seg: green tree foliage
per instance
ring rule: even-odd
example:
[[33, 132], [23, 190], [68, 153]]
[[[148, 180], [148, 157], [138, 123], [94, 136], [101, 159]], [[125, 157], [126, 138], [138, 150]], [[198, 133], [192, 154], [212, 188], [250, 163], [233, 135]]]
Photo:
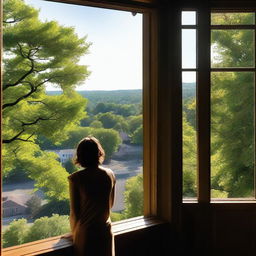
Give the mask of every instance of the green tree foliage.
[[125, 208], [124, 213], [124, 214], [126, 218], [130, 218], [143, 215], [143, 178], [142, 174], [138, 174], [138, 175], [128, 179], [126, 182], [126, 189], [124, 193]]
[[115, 114], [111, 112], [106, 112], [108, 113], [102, 113], [97, 115], [97, 119], [102, 123], [104, 128], [112, 128], [119, 131], [128, 131], [128, 126], [127, 122], [123, 116], [119, 115], [115, 115]]
[[24, 239], [25, 242], [30, 242], [38, 240], [56, 236], [64, 234], [70, 232], [70, 228], [69, 217], [65, 215], [61, 216], [57, 214], [53, 214], [52, 217], [42, 217], [36, 220], [33, 224], [29, 229]]
[[185, 114], [186, 118], [186, 119], [193, 128], [196, 129], [196, 101], [195, 97], [191, 97], [193, 98], [184, 98], [183, 101], [183, 113]]
[[37, 214], [41, 206], [42, 201], [40, 197], [36, 195], [34, 195], [26, 202], [27, 208], [28, 206], [27, 210], [29, 214], [33, 217]]
[[72, 159], [67, 160], [64, 164], [64, 167], [69, 174], [70, 174], [78, 170], [78, 167], [74, 164]]
[[123, 213], [113, 212], [111, 212], [110, 217], [111, 215], [111, 221], [114, 222], [119, 221], [127, 218], [125, 216]]
[[93, 129], [91, 132], [92, 135], [99, 139], [105, 151], [105, 159], [108, 160], [112, 158], [113, 153], [117, 152], [118, 148], [121, 143], [121, 139], [119, 133], [116, 131], [112, 129], [106, 129], [100, 128], [102, 129]]
[[7, 173], [3, 173], [3, 182], [6, 183], [10, 182], [13, 183], [18, 182], [22, 182], [30, 180], [26, 171], [26, 166], [23, 166], [21, 162], [19, 161], [18, 160], [15, 164], [15, 168], [11, 170], [13, 171]]
[[130, 134], [134, 133], [137, 128], [138, 128], [142, 125], [143, 119], [142, 120], [142, 115], [136, 115], [138, 116], [133, 116], [129, 117], [128, 121], [129, 133]]
[[124, 104], [106, 103], [101, 102], [97, 104], [93, 111], [93, 114], [97, 114], [102, 113], [112, 112], [117, 115], [122, 115], [120, 116], [126, 117], [139, 114], [140, 112], [140, 108], [135, 104]]
[[[27, 5], [21, 0], [4, 0], [3, 28], [4, 54], [3, 66], [4, 70], [3, 85], [3, 143], [4, 175], [16, 168], [18, 160], [24, 166], [28, 176], [36, 181], [36, 186], [44, 189], [49, 197], [67, 198], [67, 187], [65, 186], [67, 174], [58, 161], [55, 154], [44, 153], [36, 143], [38, 136], [44, 136], [55, 143], [65, 140], [69, 131], [79, 124], [81, 119], [85, 117], [86, 100], [80, 95], [74, 91], [75, 87], [84, 81], [90, 73], [85, 66], [78, 64], [80, 57], [87, 53], [90, 45], [85, 38], [78, 38], [73, 28], [61, 26], [56, 21], [40, 21], [38, 17], [38, 11]], [[49, 84], [63, 90], [62, 94], [53, 96], [46, 94], [46, 88]]]
[[103, 126], [102, 122], [98, 120], [94, 120], [90, 125], [90, 127], [97, 128], [103, 128]]
[[196, 173], [197, 169], [196, 160], [196, 132], [194, 128], [189, 124], [186, 118], [186, 114], [184, 112], [183, 114], [183, 196], [186, 197], [195, 197], [196, 195]]
[[69, 215], [70, 211], [70, 203], [68, 199], [64, 200], [52, 200], [41, 206], [41, 207], [38, 211], [34, 217], [35, 219], [46, 216], [50, 217], [54, 214], [65, 215]]
[[25, 219], [18, 219], [20, 220], [15, 220], [11, 222], [7, 229], [4, 231], [3, 236], [3, 247], [8, 247], [16, 245], [22, 244], [26, 241], [24, 239], [28, 231], [29, 227], [27, 224], [27, 220]]
[[69, 174], [61, 165], [58, 160], [58, 155], [52, 152], [45, 152], [40, 150], [38, 151], [35, 150], [34, 153], [37, 156], [33, 157], [31, 155], [28, 159], [26, 153], [24, 159], [23, 157], [21, 161], [27, 166], [27, 172], [32, 180], [36, 180], [35, 189], [40, 188], [44, 193], [48, 199], [52, 199], [61, 200], [69, 198], [69, 194], [67, 178]]
[[[212, 74], [212, 157], [212, 169], [213, 175], [212, 180], [213, 188], [225, 191], [229, 197], [243, 197], [252, 196], [253, 192], [254, 149], [254, 130], [254, 114], [253, 110], [254, 100], [254, 81], [253, 74], [248, 72], [223, 72]], [[251, 30], [217, 30], [212, 32], [212, 44], [214, 48], [214, 55], [213, 66], [224, 67], [249, 67], [253, 65], [253, 53], [255, 44]], [[244, 24], [252, 20], [251, 14], [237, 14], [235, 15], [225, 14], [215, 15], [213, 19], [213, 23], [228, 22], [239, 24]]]
[[68, 138], [69, 136], [68, 140], [65, 141], [58, 146], [60, 148], [76, 148], [77, 145], [80, 140], [89, 135], [94, 136], [99, 140], [103, 147], [105, 151], [107, 160], [110, 159], [114, 152], [116, 152], [118, 148], [121, 143], [121, 139], [119, 133], [116, 131], [112, 129], [99, 128], [83, 127], [78, 127], [69, 133]]
[[133, 133], [131, 137], [131, 141], [133, 144], [142, 145], [143, 143], [143, 129], [142, 125], [136, 129]]
[[[97, 104], [100, 103], [105, 103], [126, 104], [136, 104], [141, 113], [142, 92], [142, 90], [141, 89], [138, 89], [134, 90], [124, 90], [104, 91], [81, 91], [79, 92], [81, 95], [89, 100], [89, 108], [94, 109]], [[56, 95], [57, 92], [51, 91], [53, 92], [49, 92], [53, 95]]]
[[29, 225], [26, 219], [21, 219], [12, 221], [7, 229], [3, 232], [3, 247], [8, 247], [25, 243], [34, 241], [51, 237], [65, 234], [70, 232], [69, 216], [61, 216], [57, 214], [54, 214], [50, 217], [43, 217], [36, 220], [33, 224]]

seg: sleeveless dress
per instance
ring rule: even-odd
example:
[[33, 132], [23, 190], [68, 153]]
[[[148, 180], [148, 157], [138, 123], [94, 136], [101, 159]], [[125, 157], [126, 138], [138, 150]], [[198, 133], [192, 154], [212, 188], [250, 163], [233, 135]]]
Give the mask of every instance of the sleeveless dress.
[[115, 185], [115, 177], [112, 170], [101, 167], [88, 168], [74, 173], [69, 176], [70, 192], [70, 221], [75, 254], [77, 256], [115, 256], [114, 247], [114, 241], [111, 227], [110, 210], [114, 203]]

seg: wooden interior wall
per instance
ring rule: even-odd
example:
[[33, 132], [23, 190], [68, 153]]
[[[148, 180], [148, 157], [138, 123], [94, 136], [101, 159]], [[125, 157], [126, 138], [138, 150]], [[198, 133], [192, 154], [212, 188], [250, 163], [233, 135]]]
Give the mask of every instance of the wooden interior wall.
[[[176, 234], [180, 238], [180, 242], [176, 244], [179, 249], [176, 254], [170, 253], [170, 255], [189, 255], [193, 254], [207, 256], [215, 255], [236, 256], [256, 255], [256, 205], [255, 201], [248, 202], [238, 201], [235, 203], [226, 202], [210, 203], [209, 201], [200, 203], [181, 203], [181, 211], [177, 211], [180, 215], [181, 221], [177, 224], [181, 225]], [[172, 9], [177, 8], [191, 8], [196, 10], [202, 8], [204, 4], [206, 8], [225, 8], [229, 9], [243, 8], [245, 9], [256, 8], [256, 1], [238, 1], [231, 0], [229, 1], [213, 0], [211, 1], [177, 1], [173, 4], [169, 4], [168, 8]], [[168, 53], [172, 51], [171, 56], [176, 56], [178, 49], [172, 48], [168, 45], [166, 49], [161, 49], [161, 51]], [[176, 100], [179, 94], [173, 90], [170, 97], [170, 101]], [[166, 32], [174, 31], [173, 25], [169, 23], [169, 29], [165, 23]], [[179, 166], [172, 166], [171, 172], [179, 172]], [[177, 145], [171, 144], [171, 151], [176, 149]], [[176, 196], [176, 200], [181, 196], [178, 190]], [[173, 72], [178, 76], [177, 70], [175, 71], [169, 69], [169, 72]], [[172, 84], [169, 86], [178, 86]], [[180, 65], [177, 60], [177, 65]]]
[[248, 204], [244, 203], [240, 204], [224, 204], [220, 203], [216, 204], [212, 204], [207, 206], [196, 204], [184, 204], [182, 208], [182, 243], [184, 246], [184, 255], [193, 252], [198, 252], [202, 255], [216, 255], [220, 256], [223, 255], [227, 256], [229, 255], [236, 256], [255, 255], [256, 251], [256, 204]]

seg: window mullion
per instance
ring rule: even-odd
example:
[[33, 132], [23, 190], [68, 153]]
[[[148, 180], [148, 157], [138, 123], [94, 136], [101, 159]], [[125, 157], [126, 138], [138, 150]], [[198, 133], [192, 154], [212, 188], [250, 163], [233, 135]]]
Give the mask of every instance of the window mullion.
[[[255, 78], [256, 73], [254, 69], [254, 197], [256, 200], [256, 154], [255, 156], [256, 148], [256, 131], [255, 127], [256, 123], [256, 91], [256, 76]], [[256, 42], [256, 31], [254, 28], [254, 63], [255, 63], [256, 59], [256, 48], [255, 50]], [[254, 18], [254, 20], [256, 16], [256, 12], [253, 14], [255, 15]], [[256, 68], [255, 65], [255, 64], [254, 64], [254, 68]], [[254, 22], [256, 22], [255, 19]]]
[[207, 8], [203, 8], [198, 11], [198, 41], [197, 48], [198, 56], [197, 93], [197, 128], [198, 162], [197, 166], [198, 170], [198, 203], [210, 203], [210, 10]]

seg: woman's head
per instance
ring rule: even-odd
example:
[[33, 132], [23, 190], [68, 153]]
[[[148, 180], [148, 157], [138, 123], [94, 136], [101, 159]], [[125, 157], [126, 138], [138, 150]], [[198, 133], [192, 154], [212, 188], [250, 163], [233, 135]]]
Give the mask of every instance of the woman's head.
[[105, 153], [100, 143], [96, 138], [92, 136], [87, 136], [89, 137], [86, 137], [80, 141], [77, 147], [76, 154], [76, 158], [75, 156], [74, 162], [82, 167], [87, 168], [85, 167], [95, 166], [100, 164], [104, 161]]

